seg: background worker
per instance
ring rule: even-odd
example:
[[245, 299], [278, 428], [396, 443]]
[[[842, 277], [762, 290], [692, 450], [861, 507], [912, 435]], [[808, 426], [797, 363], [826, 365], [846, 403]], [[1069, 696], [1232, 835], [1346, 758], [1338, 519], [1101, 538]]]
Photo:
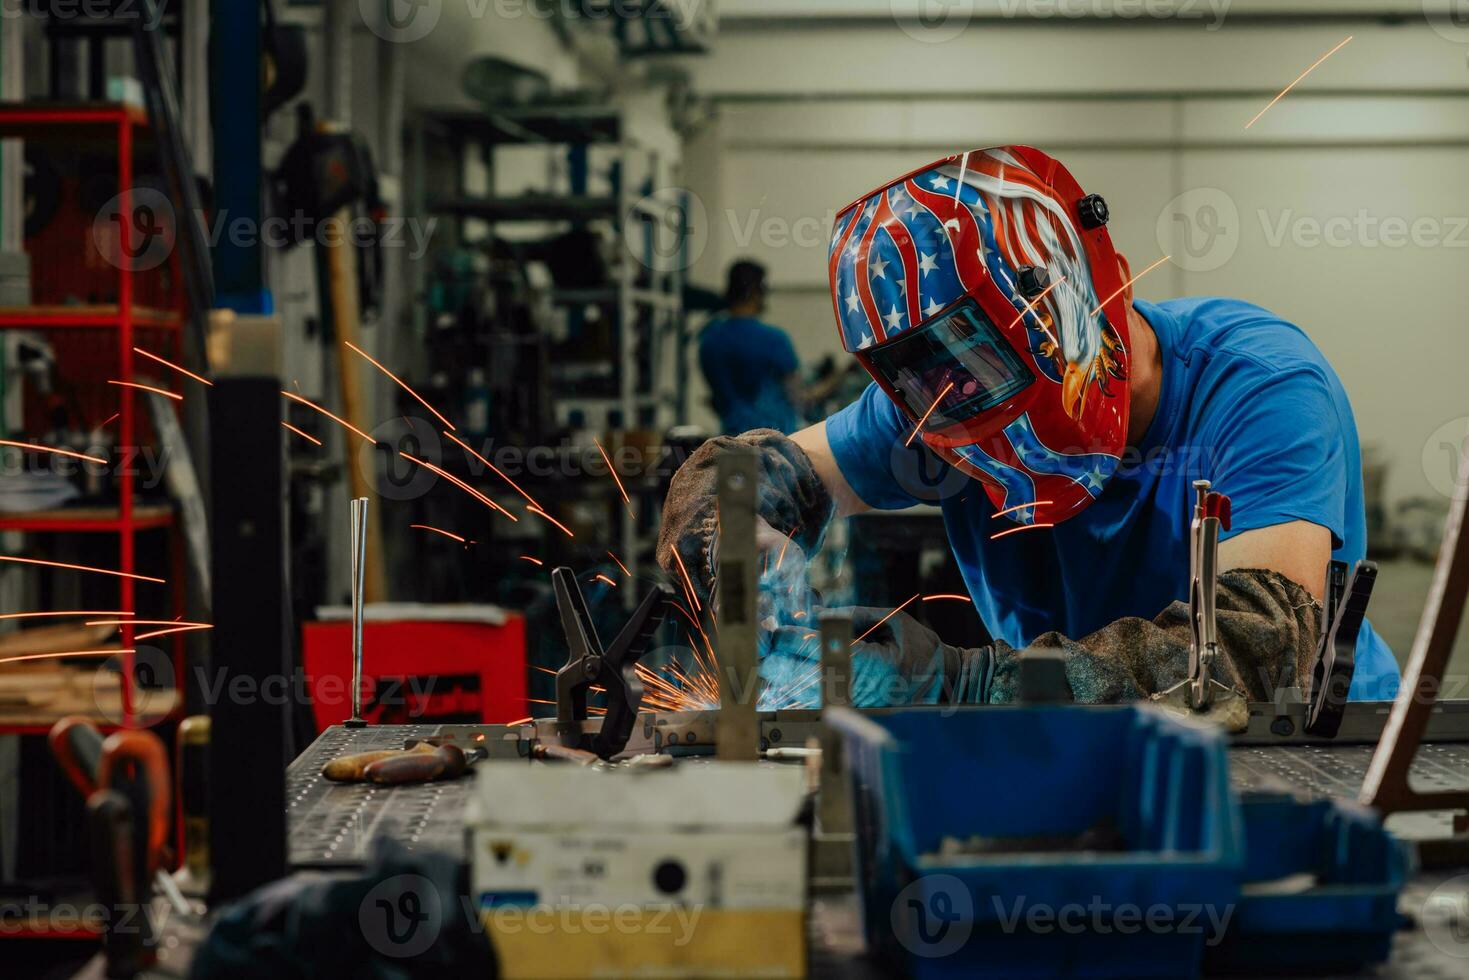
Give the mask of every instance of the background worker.
[[[875, 379], [857, 402], [789, 439], [766, 429], [706, 443], [675, 476], [665, 509], [658, 559], [671, 569], [674, 548], [704, 588], [712, 579], [714, 462], [738, 443], [762, 458], [761, 518], [809, 552], [818, 546], [830, 516], [937, 501], [975, 607], [997, 642], [977, 650], [957, 650], [901, 612], [853, 647], [864, 669], [910, 681], [871, 701], [1007, 701], [1015, 694], [1018, 649], [1032, 644], [1065, 650], [1072, 693], [1078, 701], [1127, 701], [1167, 689], [1188, 674], [1187, 528], [1196, 478], [1233, 498], [1233, 523], [1219, 547], [1218, 621], [1227, 682], [1253, 700], [1270, 699], [1279, 686], [1302, 686], [1315, 649], [1328, 560], [1358, 561], [1366, 553], [1361, 464], [1352, 408], [1333, 370], [1302, 331], [1263, 309], [1231, 298], [1133, 302], [1129, 264], [1111, 247], [1104, 201], [1085, 193], [1060, 163], [1032, 148], [1011, 145], [946, 158], [862, 197], [838, 216], [829, 261], [833, 303], [844, 346]], [[1359, 637], [1352, 698], [1395, 697], [1399, 672], [1390, 650], [1366, 623]], [[916, 479], [918, 453], [933, 453], [953, 470], [933, 493]], [[889, 611], [876, 610], [853, 623], [859, 635]]]
[[840, 380], [839, 374], [812, 386], [803, 383], [799, 358], [787, 332], [763, 320], [767, 302], [766, 269], [753, 261], [739, 260], [728, 269], [724, 314], [711, 320], [700, 333], [699, 362], [711, 392], [711, 398], [725, 434], [736, 434], [756, 428], [769, 428], [788, 435], [804, 425], [805, 407], [822, 399]]

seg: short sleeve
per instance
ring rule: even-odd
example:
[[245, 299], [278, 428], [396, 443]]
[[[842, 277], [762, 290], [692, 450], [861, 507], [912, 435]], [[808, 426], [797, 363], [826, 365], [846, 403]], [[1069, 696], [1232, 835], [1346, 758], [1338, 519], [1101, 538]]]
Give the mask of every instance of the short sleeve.
[[1343, 546], [1347, 525], [1348, 453], [1345, 440], [1353, 428], [1343, 423], [1337, 393], [1322, 375], [1309, 367], [1282, 371], [1247, 362], [1230, 369], [1237, 375], [1215, 388], [1216, 407], [1208, 424], [1201, 429], [1210, 459], [1214, 487], [1231, 497], [1232, 529], [1224, 538], [1249, 530], [1300, 520], [1328, 528], [1335, 549]]
[[799, 370], [799, 359], [789, 335], [779, 328], [771, 328], [767, 353], [773, 372], [780, 377], [788, 376]]
[[902, 446], [908, 434], [908, 421], [876, 383], [869, 385], [857, 400], [828, 418], [826, 422], [827, 439], [841, 472], [858, 496], [871, 508], [883, 510], [903, 509], [923, 502], [903, 486], [894, 469], [894, 462], [912, 452], [923, 452], [917, 440], [912, 449]]

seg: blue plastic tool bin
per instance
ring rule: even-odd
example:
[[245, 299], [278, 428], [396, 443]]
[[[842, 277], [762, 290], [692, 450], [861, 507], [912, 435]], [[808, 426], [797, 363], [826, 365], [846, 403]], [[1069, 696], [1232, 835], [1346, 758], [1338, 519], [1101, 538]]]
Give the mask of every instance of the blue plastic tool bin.
[[[1003, 976], [1189, 976], [1197, 973], [1211, 929], [1235, 900], [1242, 856], [1239, 811], [1230, 791], [1226, 740], [1221, 734], [1143, 705], [1108, 707], [1052, 706], [906, 709], [863, 715], [835, 708], [826, 716], [841, 734], [852, 785], [858, 887], [868, 947], [914, 977]], [[1081, 850], [1057, 842], [1096, 832], [1104, 827], [1115, 843], [1107, 850]], [[983, 854], [939, 855], [945, 837], [968, 839], [984, 837]]]
[[1211, 971], [1346, 970], [1387, 959], [1401, 920], [1397, 908], [1398, 894], [1416, 867], [1412, 847], [1385, 830], [1376, 814], [1349, 802], [1328, 800], [1302, 801], [1286, 793], [1259, 792], [1243, 794], [1241, 802], [1246, 857], [1241, 873], [1241, 893], [1224, 942], [1208, 951], [1205, 965]]

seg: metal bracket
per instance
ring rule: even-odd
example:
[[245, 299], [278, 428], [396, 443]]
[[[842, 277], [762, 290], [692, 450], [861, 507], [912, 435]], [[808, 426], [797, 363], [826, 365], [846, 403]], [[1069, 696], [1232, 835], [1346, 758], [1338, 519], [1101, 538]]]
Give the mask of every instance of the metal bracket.
[[1308, 713], [1304, 729], [1306, 733], [1324, 737], [1335, 737], [1340, 727], [1355, 669], [1355, 647], [1377, 575], [1377, 566], [1371, 562], [1359, 562], [1348, 577], [1348, 563], [1333, 560], [1328, 569], [1326, 602], [1323, 610], [1321, 635], [1307, 697]]

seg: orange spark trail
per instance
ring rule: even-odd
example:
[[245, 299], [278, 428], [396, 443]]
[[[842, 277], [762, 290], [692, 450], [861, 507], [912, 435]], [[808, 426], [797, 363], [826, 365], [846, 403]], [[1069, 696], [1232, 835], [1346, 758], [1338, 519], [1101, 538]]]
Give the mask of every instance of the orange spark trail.
[[377, 444], [375, 439], [345, 420], [335, 415], [321, 406], [304, 397], [282, 389], [281, 394], [308, 407], [329, 418], [370, 443]]
[[123, 611], [78, 610], [80, 611], [49, 611], [27, 612], [0, 614], [0, 620], [5, 620], [29, 618], [57, 617], [96, 616], [132, 616], [131, 612]]
[[318, 446], [324, 445], [320, 440], [287, 422], [283, 421], [280, 423], [284, 428]]
[[183, 396], [165, 389], [138, 383], [118, 380], [108, 380], [107, 383], [109, 384], [132, 388], [164, 396], [175, 400], [182, 401]]
[[83, 650], [23, 655], [0, 658], [0, 663], [10, 663], [42, 659], [87, 656], [112, 656], [120, 654], [131, 654], [137, 652], [132, 648], [117, 649]]
[[1165, 255], [1134, 276], [1125, 283], [1089, 312], [1088, 316], [1094, 316], [1104, 308], [1106, 304], [1119, 295], [1147, 274], [1170, 259], [1172, 255]]
[[616, 563], [625, 576], [631, 577], [631, 573], [615, 554], [609, 550], [607, 553], [610, 558]]
[[11, 556], [0, 556], [0, 561], [6, 561], [104, 574], [119, 577], [162, 584], [166, 584], [165, 579], [87, 566]]
[[98, 620], [85, 622], [83, 626], [97, 626], [108, 625], [112, 626], [129, 625], [179, 626], [201, 628], [211, 628], [212, 624], [177, 620], [165, 620], [128, 618], [120, 620]]
[[[1065, 281], [1067, 277], [1063, 275], [1047, 286], [1028, 303], [1022, 309], [1015, 319], [1008, 325], [1007, 329], [1015, 327], [1027, 313], [1033, 312], [1041, 300], [1050, 292]], [[1053, 335], [1052, 340], [1056, 341]]]
[[593, 577], [615, 588], [616, 584], [613, 580], [604, 574], [599, 573]]
[[114, 413], [114, 414], [102, 422], [97, 424], [93, 429], [99, 430], [107, 425], [116, 419], [120, 417], [120, 413]]
[[1349, 35], [1315, 62], [1292, 81], [1248, 122], [1245, 127], [1246, 131], [1271, 108], [1285, 96], [1292, 88], [1331, 56], [1353, 39], [1354, 35]]
[[1035, 508], [1050, 505], [1052, 501], [1047, 500], [1043, 501], [1038, 501], [1016, 505], [996, 512], [991, 516], [996, 517], [1003, 516], [1021, 510], [1034, 507]]
[[145, 633], [135, 634], [134, 640], [138, 641], [159, 636], [183, 632], [214, 628], [210, 625], [206, 624], [193, 624], [189, 625], [182, 625], [170, 628], [151, 631]]
[[483, 503], [507, 517], [514, 522], [519, 522], [517, 518], [478, 490], [439, 467], [431, 463], [413, 456], [400, 450], [399, 455], [426, 468], [464, 490]]
[[444, 435], [463, 448], [513, 488], [533, 506], [540, 507], [539, 502], [527, 493], [505, 474], [496, 467], [487, 459], [449, 431], [445, 431]]
[[207, 386], [213, 386], [213, 382], [155, 354], [135, 346], [133, 351]]
[[799, 528], [793, 527], [786, 537], [786, 539], [780, 550], [775, 568], [777, 572], [780, 568], [785, 554], [795, 532]]
[[625, 505], [630, 505], [630, 499], [614, 467], [610, 458], [598, 440], [594, 436], [593, 440], [608, 467], [609, 472], [614, 480], [620, 493], [624, 500]]
[[686, 583], [688, 595], [692, 602], [696, 612], [701, 612], [702, 608], [690, 577], [678, 551], [675, 547], [672, 552]]
[[528, 511], [539, 516], [553, 524], [569, 537], [574, 537], [574, 533], [564, 525], [548, 514], [538, 506], [533, 505], [527, 508]]
[[965, 595], [953, 594], [934, 594], [922, 597], [922, 601], [926, 602], [934, 600], [954, 600], [972, 602], [971, 597]]
[[1001, 531], [991, 535], [991, 540], [997, 539], [1005, 536], [1023, 531], [1053, 527], [1055, 523], [1039, 523], [1028, 525], [1021, 525]]
[[424, 524], [410, 524], [408, 527], [430, 531], [450, 538], [460, 543], [466, 543], [466, 538], [440, 528]]
[[534, 721], [534, 716], [528, 716], [528, 717], [504, 723], [508, 726], [516, 726], [530, 723]]
[[859, 642], [893, 616], [907, 605], [920, 598], [920, 594], [915, 594], [913, 597], [896, 607], [890, 612], [853, 641], [853, 643]]
[[912, 440], [922, 428], [927, 419], [937, 407], [942, 400], [954, 386], [954, 382], [949, 382], [935, 399], [933, 403], [916, 424], [913, 430], [905, 441], [904, 446], [910, 445]]
[[410, 394], [436, 417], [450, 430], [454, 430], [455, 426], [435, 409], [431, 404], [395, 374], [360, 348], [348, 341], [344, 341], [345, 346], [357, 353]]
[[538, 566], [543, 566], [543, 561], [528, 555], [521, 555], [519, 558], [533, 563]]
[[41, 452], [103, 464], [107, 464], [109, 460], [67, 450], [16, 441], [0, 439], [0, 446], [9, 446], [34, 451]]

